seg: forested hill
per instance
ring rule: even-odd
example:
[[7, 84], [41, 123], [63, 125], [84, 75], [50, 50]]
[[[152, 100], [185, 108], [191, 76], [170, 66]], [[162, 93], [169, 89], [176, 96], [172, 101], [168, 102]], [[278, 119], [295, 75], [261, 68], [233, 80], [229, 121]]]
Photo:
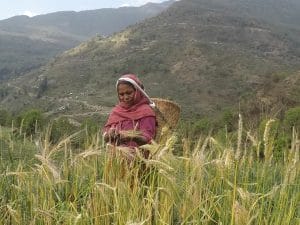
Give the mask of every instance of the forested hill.
[[149, 3], [140, 7], [123, 7], [115, 9], [103, 9], [82, 11], [78, 12], [70, 11], [57, 12], [48, 14], [31, 17], [25, 16], [17, 16], [4, 20], [0, 20], [0, 81], [9, 78], [19, 76], [45, 63], [53, 56], [79, 44], [79, 43], [97, 35], [104, 36], [108, 36], [114, 33], [122, 30], [128, 26], [136, 23], [148, 18], [156, 15], [171, 5], [173, 0], [160, 3]]
[[261, 109], [272, 108], [277, 111], [300, 103], [300, 26], [298, 18], [300, 9], [300, 2], [293, 0], [182, 0], [175, 3], [168, 9], [157, 16], [146, 20], [110, 37], [105, 38], [96, 37], [58, 56], [37, 72], [31, 73], [2, 87], [3, 93], [0, 103], [13, 110], [19, 110], [25, 107], [40, 107], [49, 112], [56, 112], [68, 114], [79, 113], [87, 109], [86, 104], [103, 107], [108, 109], [116, 102], [114, 83], [119, 75], [128, 71], [138, 74], [143, 81], [150, 95], [173, 99], [182, 105], [184, 114], [199, 114], [212, 115], [223, 110], [228, 107], [238, 106], [247, 108], [248, 112], [255, 113]]

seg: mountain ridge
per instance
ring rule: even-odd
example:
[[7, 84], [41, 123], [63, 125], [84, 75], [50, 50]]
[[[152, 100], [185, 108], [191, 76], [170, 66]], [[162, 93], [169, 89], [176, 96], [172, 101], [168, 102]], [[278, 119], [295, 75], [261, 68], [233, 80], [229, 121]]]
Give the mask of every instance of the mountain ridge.
[[139, 7], [125, 7], [114, 9], [103, 9], [75, 12], [70, 11], [64, 12], [58, 12], [31, 17], [25, 16], [17, 16], [0, 21], [0, 80], [7, 79], [12, 76], [16, 77], [24, 74], [33, 68], [37, 68], [46, 63], [49, 59], [62, 52], [81, 43], [81, 42], [98, 35], [104, 36], [108, 36], [114, 33], [122, 30], [129, 25], [134, 24], [145, 19], [156, 15], [171, 5], [173, 1], [165, 1], [167, 2], [149, 4]]

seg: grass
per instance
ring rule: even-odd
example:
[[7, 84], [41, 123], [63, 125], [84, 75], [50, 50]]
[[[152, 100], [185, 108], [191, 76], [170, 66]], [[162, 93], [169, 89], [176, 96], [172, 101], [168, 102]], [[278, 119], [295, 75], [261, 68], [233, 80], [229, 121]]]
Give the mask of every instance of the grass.
[[[258, 140], [252, 135], [251, 139], [245, 137], [241, 119], [240, 119], [237, 143], [223, 142], [211, 136], [197, 139], [186, 138], [181, 142], [178, 133], [169, 134], [164, 141], [145, 146], [151, 153], [151, 159], [146, 160], [138, 156], [130, 163], [122, 151], [111, 154], [111, 148], [103, 145], [101, 137], [97, 135], [91, 136], [83, 148], [79, 148], [72, 144], [82, 133], [78, 132], [54, 145], [49, 142], [48, 135], [44, 135], [40, 140], [14, 139], [14, 135], [10, 129], [1, 128], [0, 143], [7, 143], [12, 155], [17, 154], [31, 156], [35, 160], [25, 161], [20, 158], [9, 159], [8, 154], [0, 154], [6, 166], [1, 166], [0, 177], [0, 224], [122, 224], [126, 225], [159, 224], [228, 224], [243, 225], [249, 224], [295, 225], [300, 223], [300, 190], [299, 139], [295, 131], [290, 149], [285, 149], [285, 157], [280, 161], [273, 161], [271, 142], [264, 142], [267, 151], [264, 159], [257, 158], [257, 150]], [[268, 139], [268, 122], [263, 138]], [[28, 151], [24, 154], [19, 152], [26, 147]], [[181, 154], [174, 154], [175, 149], [180, 149]], [[1, 153], [4, 149], [1, 144]]]

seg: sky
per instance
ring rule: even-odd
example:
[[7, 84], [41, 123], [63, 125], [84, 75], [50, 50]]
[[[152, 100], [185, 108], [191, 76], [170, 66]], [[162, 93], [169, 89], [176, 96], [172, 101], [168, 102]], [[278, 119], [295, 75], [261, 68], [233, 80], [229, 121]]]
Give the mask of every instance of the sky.
[[152, 2], [157, 3], [162, 2], [167, 0], [0, 0], [0, 20], [2, 20], [13, 16], [20, 15], [35, 16], [37, 15], [60, 11], [79, 11], [95, 9], [106, 8], [116, 8], [126, 6], [140, 6], [145, 4], [148, 2]]

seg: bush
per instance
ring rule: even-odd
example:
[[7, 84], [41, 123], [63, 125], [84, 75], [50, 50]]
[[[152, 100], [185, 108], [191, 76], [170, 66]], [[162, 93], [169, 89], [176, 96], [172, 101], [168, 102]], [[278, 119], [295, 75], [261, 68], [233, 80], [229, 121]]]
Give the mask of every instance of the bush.
[[292, 108], [286, 111], [284, 119], [284, 123], [287, 128], [290, 128], [295, 127], [296, 129], [300, 129], [300, 107], [294, 107], [296, 108]]
[[0, 125], [3, 126], [9, 126], [11, 122], [12, 118], [11, 114], [6, 110], [4, 109], [0, 109]]
[[20, 115], [19, 120], [22, 131], [26, 133], [26, 135], [32, 135], [40, 131], [43, 125], [44, 121], [43, 115], [41, 111], [37, 109], [31, 109], [29, 110], [24, 112]]
[[237, 124], [238, 118], [238, 116], [232, 112], [233, 111], [229, 109], [225, 109], [222, 114], [222, 118], [220, 122], [221, 122], [222, 127], [227, 127], [227, 131], [230, 132], [234, 130], [235, 128], [235, 124]]
[[209, 132], [212, 128], [212, 124], [211, 119], [207, 118], [203, 118], [201, 119], [196, 121], [194, 125], [194, 129], [193, 130], [195, 134], [203, 133], [208, 134]]
[[51, 142], [56, 143], [66, 137], [76, 132], [77, 128], [77, 127], [70, 123], [68, 119], [63, 117], [59, 119], [54, 121], [53, 120], [52, 126], [50, 138]]
[[290, 143], [291, 141], [289, 136], [285, 135], [285, 133], [283, 133], [275, 139], [274, 143], [273, 156], [276, 161], [279, 161], [283, 159], [284, 157], [284, 152], [286, 152], [290, 147]]

